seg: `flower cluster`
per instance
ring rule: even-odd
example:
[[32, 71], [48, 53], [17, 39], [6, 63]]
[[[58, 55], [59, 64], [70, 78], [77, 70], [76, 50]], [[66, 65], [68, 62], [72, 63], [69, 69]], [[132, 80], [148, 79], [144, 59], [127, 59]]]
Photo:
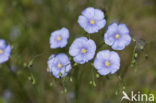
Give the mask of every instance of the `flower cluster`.
[[[68, 57], [67, 55], [63, 53], [58, 53], [60, 54], [52, 54], [49, 58], [48, 62], [47, 62], [50, 73], [56, 77], [57, 78], [63, 77], [66, 76], [71, 69], [71, 62], [70, 62]], [[55, 31], [51, 33], [50, 40], [50, 48], [54, 49], [57, 48], [62, 48], [66, 46], [68, 41], [69, 35], [69, 30], [67, 28], [63, 27], [62, 29], [58, 30]]]
[[[73, 57], [73, 61], [76, 63], [82, 64], [86, 63], [90, 61], [94, 58], [96, 50], [96, 45], [93, 39], [88, 39], [85, 37], [80, 37], [75, 39], [69, 48], [69, 55]], [[123, 50], [126, 46], [130, 44], [131, 40], [131, 38], [129, 34], [129, 30], [127, 26], [125, 24], [121, 24], [113, 23], [108, 26], [106, 31], [104, 35], [104, 43], [112, 47], [112, 49], [117, 50]], [[104, 13], [103, 11], [99, 9], [94, 9], [93, 7], [89, 7], [84, 10], [83, 10], [81, 14], [78, 18], [78, 22], [79, 24], [87, 33], [92, 34], [97, 32], [105, 26], [106, 22], [104, 18]], [[100, 75], [103, 75], [112, 74], [119, 70], [120, 66], [120, 58], [117, 52], [113, 51], [105, 50], [103, 50], [98, 52], [93, 63], [95, 68]], [[56, 77], [57, 78], [66, 76], [71, 69], [72, 67], [70, 60], [69, 60], [67, 55], [62, 53], [58, 53], [60, 54], [53, 54], [49, 57], [48, 64], [49, 69], [50, 73]], [[67, 28], [62, 28], [62, 29], [52, 32], [50, 38], [50, 48], [54, 49], [58, 48], [62, 48], [66, 46], [68, 41], [69, 36], [69, 32]]]

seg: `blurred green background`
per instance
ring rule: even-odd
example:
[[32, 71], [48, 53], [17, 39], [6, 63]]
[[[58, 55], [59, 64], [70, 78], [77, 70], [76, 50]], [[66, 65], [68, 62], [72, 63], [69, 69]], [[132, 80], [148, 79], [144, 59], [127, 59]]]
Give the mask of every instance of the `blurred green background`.
[[[156, 0], [0, 0], [0, 38], [5, 39], [12, 47], [12, 53], [9, 61], [0, 65], [0, 103], [120, 103], [123, 89], [129, 94], [132, 91], [141, 91], [141, 93], [154, 93], [156, 99]], [[106, 26], [97, 33], [91, 35], [91, 39], [95, 40], [98, 47], [103, 41], [103, 37], [107, 25], [113, 22], [124, 23], [130, 28], [130, 34], [134, 41], [122, 51], [117, 51], [121, 58], [121, 66], [119, 71], [115, 74], [102, 77], [103, 76], [98, 77], [97, 72], [91, 64], [92, 61], [83, 65], [79, 65], [71, 70], [71, 71], [67, 77], [60, 79], [54, 78], [47, 70], [47, 60], [52, 53], [60, 53], [64, 52], [68, 55], [68, 48], [75, 38], [82, 36], [88, 36], [77, 22], [78, 17], [85, 8], [89, 7], [90, 6], [103, 10], [105, 14], [105, 18], [107, 22]], [[52, 31], [62, 28], [63, 27], [69, 28], [70, 34], [70, 38], [66, 48], [53, 50], [49, 48], [49, 38]], [[103, 45], [99, 50], [107, 49], [112, 50], [109, 46]]]

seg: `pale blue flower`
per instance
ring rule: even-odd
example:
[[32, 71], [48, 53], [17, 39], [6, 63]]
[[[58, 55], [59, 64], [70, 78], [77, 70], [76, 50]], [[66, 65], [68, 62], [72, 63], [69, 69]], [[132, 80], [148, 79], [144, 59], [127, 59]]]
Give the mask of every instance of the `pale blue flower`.
[[115, 50], [123, 50], [126, 46], [130, 44], [131, 40], [131, 38], [129, 34], [129, 30], [125, 24], [119, 24], [119, 25], [115, 23], [114, 23], [110, 25], [109, 25], [107, 30], [106, 31], [105, 35], [104, 36], [104, 40], [106, 44], [110, 46]]
[[90, 39], [89, 40], [85, 37], [82, 37], [78, 38], [75, 40], [74, 41], [70, 47], [69, 50], [69, 54], [74, 57], [74, 61], [77, 63], [84, 64], [84, 63], [89, 61], [94, 57], [96, 49], [96, 45], [94, 41]]
[[99, 74], [104, 75], [106, 75], [110, 73], [112, 74], [119, 70], [120, 66], [120, 58], [118, 54], [116, 52], [107, 50], [103, 50], [99, 52], [98, 52], [94, 61], [94, 66], [97, 70]]
[[69, 34], [69, 33], [68, 29], [63, 27], [64, 28], [55, 31], [51, 33], [50, 40], [50, 48], [54, 49], [55, 48], [62, 48], [66, 46], [68, 42]]
[[12, 96], [12, 94], [10, 90], [5, 90], [3, 94], [3, 97], [4, 101], [7, 101], [3, 103], [9, 103], [7, 102]]
[[86, 8], [86, 9], [82, 11], [82, 15], [79, 16], [78, 21], [78, 22], [80, 25], [86, 32], [91, 33], [95, 33], [97, 32], [105, 26], [106, 22], [106, 20], [104, 18], [104, 12], [99, 9], [95, 9], [91, 7], [90, 7]]
[[49, 72], [54, 76], [57, 78], [58, 78], [66, 76], [71, 69], [71, 62], [69, 60], [67, 55], [63, 53], [58, 54], [56, 55], [57, 54], [53, 54], [49, 57], [48, 64]]
[[2, 103], [9, 103], [10, 99], [13, 97], [13, 93], [9, 90], [5, 90], [3, 93], [3, 97], [2, 95], [3, 99], [1, 100], [3, 100]]
[[10, 45], [6, 45], [5, 40], [0, 39], [0, 64], [4, 62], [8, 61], [9, 57], [10, 57], [11, 49]]

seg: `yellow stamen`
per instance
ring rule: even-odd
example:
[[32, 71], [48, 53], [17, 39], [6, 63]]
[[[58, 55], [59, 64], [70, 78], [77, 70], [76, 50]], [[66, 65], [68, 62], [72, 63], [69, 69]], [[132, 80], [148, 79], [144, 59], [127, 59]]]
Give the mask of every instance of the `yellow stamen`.
[[110, 64], [107, 60], [105, 63], [105, 67], [106, 65], [108, 67]]
[[61, 39], [61, 37], [59, 36], [57, 36], [57, 40], [60, 41]]
[[94, 20], [90, 20], [90, 24], [94, 24], [96, 22]]
[[62, 64], [58, 63], [57, 67], [60, 68], [62, 68]]
[[86, 49], [82, 49], [81, 51], [82, 53], [86, 53]]
[[115, 36], [116, 39], [120, 38], [120, 36], [121, 35], [117, 34]]
[[0, 48], [0, 54], [4, 53], [3, 52], [2, 48], [1, 50]]

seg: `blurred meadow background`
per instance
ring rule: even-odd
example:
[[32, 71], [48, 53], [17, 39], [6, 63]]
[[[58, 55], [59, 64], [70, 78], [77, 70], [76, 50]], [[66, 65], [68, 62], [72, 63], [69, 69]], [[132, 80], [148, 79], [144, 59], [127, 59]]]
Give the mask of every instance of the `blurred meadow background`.
[[[0, 0], [0, 38], [6, 40], [6, 42], [12, 46], [12, 51], [10, 60], [0, 65], [0, 103], [120, 103], [123, 89], [128, 95], [132, 91], [141, 91], [141, 93], [154, 93], [156, 99], [156, 0]], [[105, 14], [105, 18], [107, 22], [106, 26], [97, 33], [90, 35], [91, 39], [95, 40], [97, 46], [104, 42], [103, 38], [107, 25], [108, 25], [114, 22], [125, 23], [130, 30], [130, 34], [133, 39], [130, 45], [121, 51], [117, 51], [121, 58], [121, 65], [120, 69], [117, 73], [106, 76], [101, 76], [97, 75], [97, 72], [91, 64], [93, 60], [83, 65], [79, 65], [75, 68], [72, 68], [67, 77], [58, 80], [47, 71], [47, 60], [52, 53], [65, 53], [69, 55], [68, 51], [69, 47], [75, 38], [82, 36], [88, 36], [85, 32], [79, 25], [77, 22], [78, 17], [85, 8], [91, 6], [103, 10]], [[64, 49], [50, 49], [49, 42], [50, 33], [55, 30], [62, 28], [63, 27], [69, 28], [70, 36], [68, 44]], [[99, 50], [107, 49], [112, 50], [110, 46], [102, 45]]]

